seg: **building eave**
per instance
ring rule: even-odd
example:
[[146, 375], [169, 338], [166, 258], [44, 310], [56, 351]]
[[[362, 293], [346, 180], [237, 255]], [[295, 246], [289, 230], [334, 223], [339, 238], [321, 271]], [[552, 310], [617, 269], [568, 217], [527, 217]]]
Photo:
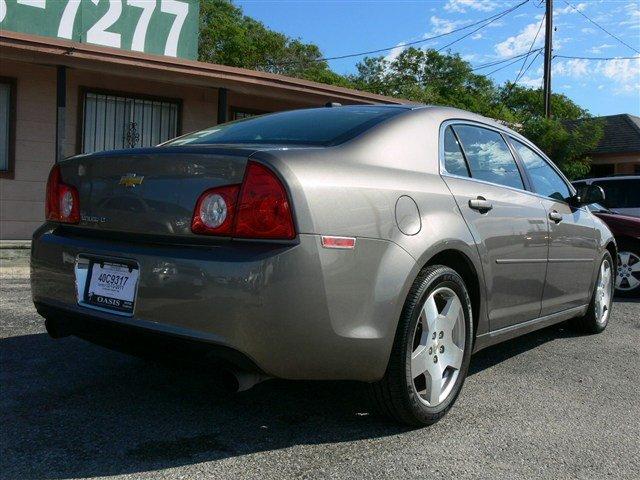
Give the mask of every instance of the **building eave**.
[[148, 54], [40, 36], [13, 32], [2, 30], [0, 34], [0, 58], [9, 58], [14, 60], [56, 64], [79, 68], [106, 67], [119, 66], [119, 73], [128, 74], [133, 70], [160, 73], [164, 79], [197, 84], [208, 84], [215, 87], [252, 87], [260, 89], [276, 89], [301, 94], [323, 97], [350, 102], [370, 104], [374, 103], [399, 104], [412, 103], [405, 100], [286, 76], [246, 69], [165, 56]]

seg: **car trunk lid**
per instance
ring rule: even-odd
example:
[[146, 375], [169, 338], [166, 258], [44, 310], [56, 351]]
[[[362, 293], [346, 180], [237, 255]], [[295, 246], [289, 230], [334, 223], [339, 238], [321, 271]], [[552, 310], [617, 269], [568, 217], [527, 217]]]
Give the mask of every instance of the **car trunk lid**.
[[87, 229], [138, 234], [175, 235], [190, 236], [192, 215], [198, 198], [206, 189], [228, 185], [236, 185], [242, 182], [248, 159], [256, 148], [204, 147], [162, 147], [151, 149], [140, 149], [74, 157], [60, 163], [63, 181], [78, 188], [81, 220], [78, 226]]

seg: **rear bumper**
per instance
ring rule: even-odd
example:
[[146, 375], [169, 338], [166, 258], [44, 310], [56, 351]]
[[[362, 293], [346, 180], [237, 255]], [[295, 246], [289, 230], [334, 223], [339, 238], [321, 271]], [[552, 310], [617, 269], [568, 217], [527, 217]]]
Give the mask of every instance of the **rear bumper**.
[[[233, 352], [234, 364], [258, 370], [270, 376], [294, 379], [344, 379], [374, 381], [383, 376], [393, 342], [396, 327], [415, 262], [405, 251], [391, 242], [359, 238], [355, 251], [322, 249], [317, 235], [300, 235], [296, 245], [230, 242], [207, 245], [152, 245], [121, 240], [107, 240], [71, 234], [46, 224], [35, 233], [32, 246], [32, 293], [37, 309], [45, 318], [65, 324], [71, 333], [122, 351], [118, 343], [136, 346], [140, 333], [162, 335], [162, 342], [151, 342], [151, 348], [162, 349], [168, 340], [200, 344], [217, 358], [219, 352]], [[78, 254], [133, 260], [140, 265], [140, 277], [134, 315], [128, 318], [77, 305], [74, 268]]]
[[236, 350], [217, 344], [169, 333], [162, 332], [153, 328], [148, 328], [104, 318], [94, 314], [89, 315], [68, 310], [63, 307], [36, 303], [35, 307], [40, 315], [46, 318], [48, 332], [55, 338], [73, 335], [104, 347], [125, 353], [160, 360], [164, 362], [196, 365], [207, 364], [238, 369], [249, 372], [264, 373], [251, 359]]

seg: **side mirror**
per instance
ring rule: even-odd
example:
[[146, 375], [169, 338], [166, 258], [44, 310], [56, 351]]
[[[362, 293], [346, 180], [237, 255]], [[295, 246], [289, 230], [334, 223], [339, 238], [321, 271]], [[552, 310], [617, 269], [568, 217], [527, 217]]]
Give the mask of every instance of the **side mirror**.
[[593, 185], [586, 185], [578, 190], [577, 194], [572, 197], [572, 203], [578, 206], [587, 205], [591, 204], [596, 203], [604, 204], [605, 200], [605, 195], [604, 191], [601, 186]]

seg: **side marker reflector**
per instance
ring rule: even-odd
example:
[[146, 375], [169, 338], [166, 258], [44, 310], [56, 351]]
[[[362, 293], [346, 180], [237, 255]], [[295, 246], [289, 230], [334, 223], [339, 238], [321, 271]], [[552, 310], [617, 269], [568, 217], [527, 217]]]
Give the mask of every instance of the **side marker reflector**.
[[355, 249], [356, 238], [352, 237], [326, 236], [321, 236], [321, 243], [323, 248], [336, 249]]

